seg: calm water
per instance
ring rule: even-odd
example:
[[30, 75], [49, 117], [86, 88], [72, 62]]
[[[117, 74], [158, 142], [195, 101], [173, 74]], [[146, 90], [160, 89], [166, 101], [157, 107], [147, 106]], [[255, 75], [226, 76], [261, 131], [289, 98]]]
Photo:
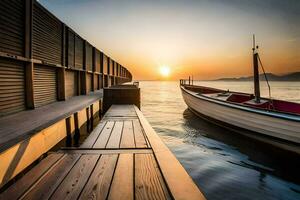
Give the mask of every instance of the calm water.
[[[300, 199], [300, 158], [270, 149], [262, 144], [209, 123], [199, 118], [189, 111], [181, 96], [181, 93], [177, 82], [170, 82], [142, 81], [140, 85], [142, 93], [142, 110], [152, 126], [156, 130], [163, 140], [177, 157], [208, 199], [261, 199], [265, 200], [270, 199]], [[272, 96], [277, 98], [296, 102], [300, 102], [300, 83], [292, 83], [272, 82]], [[198, 84], [235, 91], [252, 92], [252, 83], [248, 82], [199, 82]], [[262, 83], [262, 95], [268, 96], [268, 92], [266, 86]]]

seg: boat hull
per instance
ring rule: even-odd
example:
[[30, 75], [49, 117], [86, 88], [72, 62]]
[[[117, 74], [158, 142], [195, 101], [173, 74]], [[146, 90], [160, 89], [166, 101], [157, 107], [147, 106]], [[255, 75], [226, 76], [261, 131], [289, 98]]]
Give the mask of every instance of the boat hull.
[[182, 86], [181, 89], [183, 98], [185, 102], [189, 108], [203, 116], [207, 116], [211, 119], [213, 119], [238, 128], [261, 134], [262, 135], [276, 139], [283, 142], [287, 142], [292, 144], [298, 146], [300, 145], [300, 124], [298, 121], [279, 118], [280, 117], [274, 117], [260, 113], [257, 113], [231, 107], [215, 101], [211, 101], [208, 97], [207, 99], [203, 96], [198, 96], [187, 90]]

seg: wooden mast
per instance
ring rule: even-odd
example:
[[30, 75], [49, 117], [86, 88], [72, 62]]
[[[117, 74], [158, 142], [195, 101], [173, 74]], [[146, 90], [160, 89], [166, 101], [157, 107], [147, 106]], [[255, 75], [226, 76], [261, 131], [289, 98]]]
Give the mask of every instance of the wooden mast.
[[253, 35], [253, 49], [252, 47], [253, 53], [253, 61], [254, 77], [254, 91], [255, 99], [256, 103], [260, 103], [260, 90], [259, 77], [258, 60], [258, 53], [254, 50], [258, 49], [258, 46], [255, 46], [255, 35]]

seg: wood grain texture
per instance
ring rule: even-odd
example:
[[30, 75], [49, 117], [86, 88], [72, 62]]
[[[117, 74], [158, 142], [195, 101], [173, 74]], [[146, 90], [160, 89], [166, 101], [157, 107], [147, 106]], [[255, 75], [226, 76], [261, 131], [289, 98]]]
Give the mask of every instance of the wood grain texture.
[[132, 123], [133, 121], [133, 126], [135, 141], [137, 149], [138, 148], [147, 148], [147, 144], [146, 139], [145, 137], [140, 123], [139, 120], [133, 120]]
[[154, 200], [162, 199], [166, 199], [164, 192], [162, 187], [160, 181], [155, 168], [153, 156], [152, 154], [135, 154], [135, 198], [136, 200], [149, 199], [156, 199]]
[[133, 105], [112, 105], [105, 115], [105, 117], [121, 117], [123, 116], [128, 117], [135, 117], [137, 116], [134, 110], [134, 109]]
[[116, 200], [125, 199], [127, 200], [134, 199], [134, 193], [133, 168], [133, 154], [120, 154], [119, 157], [112, 183], [108, 198], [110, 200]]
[[14, 184], [2, 193], [0, 195], [0, 200], [4, 200], [7, 196], [10, 199], [17, 199], [21, 197], [27, 190], [45, 174], [49, 169], [51, 167], [63, 157], [63, 154], [59, 153], [55, 154], [52, 154], [48, 155], [45, 159], [31, 170], [19, 180]]
[[[62, 101], [47, 105], [34, 110], [28, 110], [21, 112], [16, 115], [11, 115], [0, 118], [0, 152], [2, 152], [10, 147], [40, 131], [43, 129], [48, 127], [56, 122], [69, 116], [75, 112], [82, 109], [101, 98], [102, 94], [101, 92], [97, 92], [87, 96], [77, 96], [72, 98], [67, 101]], [[31, 119], [29, 120], [23, 120], [25, 119]], [[18, 124], [18, 126], [15, 125]]]
[[194, 200], [205, 199], [204, 195], [203, 195], [199, 189], [188, 174], [183, 167], [176, 158], [166, 146], [159, 137], [145, 118], [139, 109], [135, 107], [136, 112], [140, 120], [141, 124], [150, 143], [163, 176], [173, 198], [176, 199], [187, 199]]
[[120, 142], [123, 126], [123, 122], [119, 121], [116, 121], [110, 137], [108, 142], [106, 146], [106, 148], [118, 148], [120, 144]]
[[33, 74], [34, 72], [33, 86], [34, 84], [34, 99], [35, 107], [37, 107], [52, 103], [56, 101], [57, 101], [57, 72], [56, 68], [47, 67], [40, 65], [34, 65]]
[[83, 190], [79, 198], [80, 199], [84, 200], [85, 199], [93, 199], [102, 200], [106, 199], [107, 195], [108, 195], [109, 189], [113, 175], [118, 156], [118, 154], [115, 154], [111, 155], [102, 155], [95, 168], [89, 180]]
[[135, 148], [135, 144], [134, 137], [132, 121], [124, 121], [124, 123], [122, 135], [121, 139], [120, 148]]
[[77, 199], [80, 193], [85, 185], [99, 157], [99, 155], [82, 155], [81, 157], [76, 164], [71, 170], [67, 176], [57, 189], [53, 195], [52, 194], [51, 199], [55, 200], [60, 199]]
[[0, 187], [6, 183], [27, 167], [50, 149], [66, 136], [66, 124], [64, 119], [58, 122], [39, 132], [34, 135], [29, 139], [23, 141], [14, 146], [0, 154]]
[[104, 127], [105, 127], [106, 123], [106, 121], [101, 121], [88, 137], [86, 139], [82, 145], [79, 147], [84, 148], [92, 148], [92, 147], [96, 141]]
[[76, 96], [77, 94], [78, 89], [77, 88], [77, 74], [78, 72], [76, 71], [66, 70], [65, 77], [65, 89], [66, 97], [67, 99], [73, 96]]
[[147, 148], [137, 149], [116, 149], [83, 149], [79, 148], [71, 149], [73, 148], [69, 148], [58, 151], [61, 153], [76, 154], [106, 154], [104, 155], [111, 154], [146, 154], [150, 153], [149, 154], [153, 153], [152, 149]]
[[56, 189], [60, 184], [71, 169], [78, 160], [80, 156], [81, 155], [75, 154], [71, 155], [67, 155], [61, 160], [38, 181], [34, 187], [30, 190], [23, 196], [22, 195], [21, 199], [35, 200], [45, 199], [49, 199], [51, 195]]
[[93, 146], [93, 148], [105, 148], [105, 147], [107, 143], [111, 133], [114, 126], [114, 122], [108, 121], [103, 129], [100, 134], [100, 135], [97, 140]]

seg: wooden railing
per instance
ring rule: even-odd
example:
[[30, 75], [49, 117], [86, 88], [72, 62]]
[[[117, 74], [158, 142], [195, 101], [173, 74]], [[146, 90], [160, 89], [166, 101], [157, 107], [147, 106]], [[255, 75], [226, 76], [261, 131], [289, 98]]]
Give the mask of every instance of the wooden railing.
[[0, 85], [0, 117], [12, 113], [27, 109], [31, 109], [38, 106], [37, 102], [41, 102], [50, 103], [54, 101], [67, 99], [71, 96], [84, 95], [108, 86], [127, 82], [132, 80], [132, 75], [125, 67], [92, 45], [69, 27], [62, 22], [35, 0], [0, 0], [0, 7], [3, 8], [0, 13], [0, 72], [1, 76]]

